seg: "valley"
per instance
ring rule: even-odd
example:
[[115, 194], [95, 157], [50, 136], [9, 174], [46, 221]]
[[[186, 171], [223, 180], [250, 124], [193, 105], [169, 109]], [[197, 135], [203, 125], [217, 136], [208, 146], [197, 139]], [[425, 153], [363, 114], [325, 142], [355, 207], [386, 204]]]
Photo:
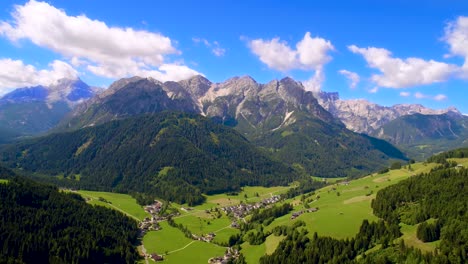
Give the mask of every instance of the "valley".
[[[296, 222], [301, 221], [305, 223], [304, 228], [308, 230], [311, 237], [316, 231], [319, 236], [327, 236], [339, 239], [352, 238], [357, 234], [363, 220], [368, 219], [371, 223], [379, 218], [374, 215], [371, 206], [371, 201], [379, 190], [395, 184], [414, 175], [428, 172], [437, 165], [433, 163], [420, 163], [411, 164], [411, 169], [404, 165], [402, 169], [394, 170], [381, 174], [377, 173], [358, 179], [348, 181], [343, 179], [333, 183], [334, 179], [324, 179], [331, 182], [326, 186], [315, 191], [280, 201], [277, 205], [288, 203], [293, 204], [293, 209], [285, 215], [276, 218], [267, 225], [262, 226], [263, 232], [269, 233], [279, 226], [293, 226]], [[286, 194], [289, 189], [296, 185], [292, 185], [288, 187], [243, 187], [241, 192], [230, 195], [226, 194], [207, 195], [206, 200], [203, 204], [191, 207], [186, 204], [169, 203], [171, 207], [176, 208], [180, 215], [173, 217], [174, 222], [182, 225], [198, 236], [213, 233], [217, 236], [210, 242], [199, 241], [188, 238], [177, 228], [171, 226], [165, 221], [160, 222], [161, 230], [147, 232], [141, 240], [147, 253], [156, 253], [164, 257], [163, 263], [183, 263], [189, 260], [193, 263], [205, 263], [211, 257], [223, 255], [230, 237], [240, 233], [239, 229], [231, 227], [232, 219], [219, 209], [223, 207], [237, 205], [241, 203], [254, 203], [275, 195]], [[140, 207], [132, 196], [103, 192], [78, 191], [79, 194], [88, 199], [88, 203], [106, 206], [125, 213], [131, 217], [136, 217], [141, 220], [149, 215]], [[240, 244], [241, 252], [248, 263], [258, 263], [263, 255], [273, 253], [280, 242], [286, 237], [271, 234], [266, 237], [264, 242], [258, 245], [251, 245], [248, 241]], [[403, 234], [402, 238], [408, 246], [413, 246], [424, 251], [434, 251], [437, 242], [424, 243], [417, 239], [415, 234], [417, 226], [402, 225], [401, 230]], [[304, 213], [292, 220], [293, 213], [306, 210], [310, 208], [319, 208], [316, 212]], [[454, 159], [460, 164], [468, 167], [468, 159]], [[250, 216], [244, 218], [249, 221]]]
[[468, 110], [467, 98], [468, 64], [468, 5], [462, 1], [207, 1], [104, 1], [0, 0], [0, 259], [0, 263], [13, 264], [47, 263], [56, 264], [148, 264], [152, 263], [193, 264], [461, 264], [468, 263]]

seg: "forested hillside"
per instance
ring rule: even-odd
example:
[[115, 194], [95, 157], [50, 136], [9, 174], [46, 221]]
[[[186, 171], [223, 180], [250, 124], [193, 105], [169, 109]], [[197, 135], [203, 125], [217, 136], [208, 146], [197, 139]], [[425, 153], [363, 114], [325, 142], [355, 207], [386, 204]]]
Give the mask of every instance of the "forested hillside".
[[0, 184], [0, 263], [135, 263], [138, 257], [135, 245], [139, 231], [136, 222], [117, 211], [98, 206], [88, 205], [78, 194], [59, 192], [56, 187], [40, 184], [24, 178], [14, 177], [7, 182]]
[[299, 177], [290, 167], [271, 159], [258, 150], [237, 132], [229, 128], [215, 123], [206, 118], [197, 115], [167, 112], [116, 121], [67, 133], [54, 134], [44, 137], [21, 142], [1, 149], [1, 159], [11, 167], [31, 173], [52, 175], [49, 179], [59, 184], [89, 189], [114, 190], [121, 192], [141, 192], [180, 203], [196, 204], [203, 201], [202, 193], [208, 194], [240, 190], [243, 185], [286, 185]]
[[451, 113], [437, 115], [431, 115], [415, 114], [402, 116], [384, 125], [380, 128], [372, 133], [371, 135], [388, 141], [402, 149], [409, 157], [419, 160], [424, 160], [436, 153], [459, 147], [464, 147], [468, 146], [468, 117], [459, 114]]
[[405, 160], [407, 159], [402, 152], [386, 141], [360, 134], [355, 133], [345, 129], [341, 126], [334, 123], [328, 123], [313, 117], [298, 112], [295, 123], [266, 133], [260, 137], [253, 140], [256, 144], [262, 146], [271, 151], [272, 155], [278, 159], [290, 164], [294, 164], [295, 168], [307, 174], [323, 177], [331, 178], [340, 177], [356, 177], [373, 172], [389, 164], [391, 160]]

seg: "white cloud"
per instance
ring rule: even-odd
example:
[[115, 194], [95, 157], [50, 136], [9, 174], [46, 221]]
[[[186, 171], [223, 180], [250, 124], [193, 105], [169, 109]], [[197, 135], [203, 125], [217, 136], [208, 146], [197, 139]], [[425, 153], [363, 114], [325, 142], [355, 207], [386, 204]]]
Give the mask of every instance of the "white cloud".
[[379, 86], [390, 88], [405, 88], [413, 86], [424, 85], [445, 81], [459, 70], [456, 65], [439, 62], [432, 60], [427, 61], [419, 58], [410, 58], [402, 59], [392, 57], [391, 52], [385, 49], [372, 47], [364, 48], [360, 48], [354, 45], [348, 46], [348, 48], [351, 52], [362, 55], [365, 59], [370, 67], [377, 69], [382, 73], [371, 75], [371, 80]]
[[448, 97], [446, 95], [442, 94], [439, 94], [433, 97], [433, 99], [437, 101], [442, 101], [447, 99]]
[[300, 65], [303, 69], [317, 69], [317, 67], [321, 67], [325, 64], [329, 62], [332, 58], [328, 55], [328, 51], [334, 50], [334, 48], [330, 41], [317, 37], [311, 38], [310, 33], [311, 32], [307, 32], [302, 40], [296, 45], [298, 57]]
[[[291, 48], [286, 41], [281, 41], [279, 37], [269, 40], [257, 39], [249, 41], [248, 45], [252, 52], [265, 64], [270, 68], [275, 70], [282, 71], [296, 70], [315, 71], [314, 75], [310, 79], [303, 82], [304, 85], [307, 90], [316, 92], [320, 90], [325, 77], [323, 71], [323, 66], [331, 60], [331, 56], [329, 56], [327, 52], [335, 50], [330, 41], [317, 37], [312, 38], [309, 31], [307, 32], [302, 40], [297, 43], [295, 49]], [[240, 38], [246, 40], [245, 36]]]
[[415, 98], [420, 99], [428, 98], [428, 95], [423, 94], [419, 92], [416, 92], [414, 95]]
[[218, 41], [213, 41], [212, 43], [209, 41], [207, 39], [194, 37], [193, 39], [192, 37], [193, 42], [198, 43], [203, 43], [207, 48], [211, 49], [212, 52], [215, 56], [220, 57], [221, 57], [225, 55], [226, 49], [222, 48], [220, 45]]
[[449, 23], [445, 29], [445, 34], [442, 40], [446, 41], [449, 46], [450, 50], [450, 54], [447, 54], [447, 56], [461, 56], [465, 58], [465, 62], [462, 68], [464, 73], [465, 77], [468, 77], [468, 17], [460, 16], [456, 20]]
[[304, 86], [307, 91], [311, 91], [315, 93], [316, 93], [320, 92], [322, 83], [325, 79], [325, 77], [321, 68], [320, 68], [316, 70], [314, 75], [308, 80], [302, 82]]
[[260, 60], [264, 63], [270, 68], [281, 71], [286, 71], [297, 67], [297, 52], [293, 51], [287, 44], [287, 43], [282, 41], [281, 42], [279, 38], [275, 38], [269, 41], [265, 41], [261, 39], [252, 40], [249, 44], [250, 48], [254, 54], [258, 56]]
[[[49, 49], [69, 59], [76, 67], [83, 66], [94, 74], [110, 78], [119, 78], [147, 71], [158, 73], [166, 77], [177, 76], [177, 74], [169, 74], [162, 69], [167, 63], [164, 58], [169, 54], [181, 54], [173, 45], [171, 39], [158, 33], [149, 32], [144, 30], [136, 30], [129, 28], [111, 27], [100, 21], [91, 19], [84, 15], [76, 16], [69, 16], [62, 10], [56, 8], [47, 3], [31, 0], [25, 4], [15, 6], [15, 10], [12, 14], [13, 21], [9, 22], [4, 21], [0, 22], [0, 34], [15, 42], [24, 38], [41, 47]], [[193, 70], [189, 72], [197, 72]]]
[[374, 94], [378, 92], [379, 88], [380, 87], [375, 86], [377, 87], [371, 88], [373, 89], [368, 90], [368, 92]]
[[343, 69], [339, 71], [337, 71], [348, 79], [349, 85], [351, 89], [354, 89], [360, 81], [360, 77], [357, 73], [353, 72]]
[[15, 88], [22, 87], [40, 85], [48, 85], [62, 78], [68, 78], [73, 79], [78, 77], [77, 71], [70, 65], [62, 61], [56, 60], [49, 64], [49, 69], [38, 70], [35, 66], [24, 64], [22, 60], [0, 59], [0, 82], [0, 95], [8, 92]]
[[417, 91], [414, 95], [415, 98], [420, 99], [428, 99], [438, 101], [442, 101], [448, 99], [448, 97], [447, 96], [443, 94], [439, 94], [434, 96], [429, 95], [418, 92]]
[[331, 60], [331, 58], [328, 54], [328, 52], [334, 50], [334, 48], [330, 41], [318, 37], [312, 38], [309, 32], [307, 32], [302, 40], [296, 44], [296, 49], [292, 49], [287, 42], [282, 41], [278, 38], [274, 38], [270, 40], [256, 39], [249, 42], [249, 47], [254, 54], [258, 56], [261, 61], [266, 64], [269, 68], [281, 71], [286, 71], [294, 69], [309, 70], [315, 70], [321, 67]]
[[400, 96], [404, 97], [408, 97], [412, 94], [409, 92], [400, 92]]

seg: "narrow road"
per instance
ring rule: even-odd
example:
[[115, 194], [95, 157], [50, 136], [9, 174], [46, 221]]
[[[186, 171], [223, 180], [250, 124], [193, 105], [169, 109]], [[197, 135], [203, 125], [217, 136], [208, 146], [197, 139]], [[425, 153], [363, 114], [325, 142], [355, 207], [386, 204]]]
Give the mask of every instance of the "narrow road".
[[146, 248], [145, 248], [143, 243], [142, 242], [141, 249], [145, 259], [145, 263], [148, 264], [149, 264], [149, 261], [148, 260]]

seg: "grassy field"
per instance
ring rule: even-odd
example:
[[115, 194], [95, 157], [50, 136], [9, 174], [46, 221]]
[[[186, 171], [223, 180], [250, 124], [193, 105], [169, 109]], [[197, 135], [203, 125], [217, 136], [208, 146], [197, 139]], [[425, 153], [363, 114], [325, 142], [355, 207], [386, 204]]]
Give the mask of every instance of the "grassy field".
[[[291, 214], [286, 215], [275, 220], [266, 230], [272, 230], [275, 226], [284, 225], [290, 225], [296, 221], [301, 220], [305, 222], [311, 235], [315, 232], [323, 236], [331, 236], [337, 238], [348, 238], [352, 237], [357, 233], [362, 222], [365, 218], [371, 221], [378, 219], [374, 216], [370, 205], [371, 201], [379, 190], [421, 172], [429, 171], [436, 164], [429, 164], [425, 165], [420, 163], [416, 164], [412, 164], [412, 171], [406, 169], [394, 170], [384, 174], [374, 174], [366, 177], [351, 181], [347, 183], [343, 182], [325, 187], [315, 192], [315, 195], [307, 199], [310, 207], [318, 207], [320, 211], [313, 213], [305, 213], [293, 220], [290, 219]], [[304, 203], [297, 199], [289, 200], [295, 207], [293, 212], [304, 209]]]
[[[145, 212], [142, 206], [138, 205], [135, 199], [129, 195], [116, 193], [103, 192], [85, 191], [81, 190], [77, 192], [89, 201], [87, 201], [91, 204], [102, 205], [122, 212], [135, 219], [140, 220], [150, 216], [149, 214]], [[99, 197], [105, 200], [109, 202], [100, 201]]]
[[434, 252], [436, 247], [440, 242], [441, 241], [437, 241], [426, 243], [423, 242], [417, 238], [416, 233], [418, 225], [412, 225], [400, 224], [401, 227], [400, 230], [403, 234], [402, 238], [407, 246], [411, 247], [415, 247], [420, 249], [424, 252]]
[[264, 255], [266, 251], [266, 247], [265, 243], [264, 243], [260, 245], [250, 245], [248, 242], [244, 242], [241, 246], [241, 251], [245, 257], [247, 263], [259, 263], [259, 259]]
[[0, 183], [6, 183], [9, 181], [5, 179], [0, 179]]
[[[384, 174], [375, 174], [355, 180], [347, 182], [343, 179], [339, 182], [316, 191], [314, 195], [307, 197], [304, 202], [298, 197], [285, 201], [294, 204], [293, 212], [305, 209], [305, 202], [310, 207], [318, 207], [319, 211], [312, 213], [305, 213], [294, 220], [290, 220], [291, 214], [275, 219], [264, 231], [268, 231], [279, 225], [290, 225], [296, 221], [301, 220], [305, 222], [311, 236], [316, 231], [319, 235], [340, 238], [349, 238], [355, 236], [364, 218], [372, 221], [378, 219], [373, 214], [370, 205], [371, 201], [379, 190], [416, 174], [428, 171], [437, 164], [416, 163], [411, 165], [411, 170], [405, 168], [390, 171]], [[244, 187], [240, 193], [233, 195], [222, 194], [207, 196], [207, 202], [188, 211], [180, 210], [188, 205], [172, 204], [171, 206], [178, 208], [182, 215], [174, 218], [175, 222], [183, 224], [193, 233], [200, 235], [215, 232], [215, 242], [227, 242], [230, 236], [240, 231], [230, 227], [231, 221], [224, 213], [219, 214], [213, 209], [245, 202], [256, 202], [273, 195], [287, 192], [290, 187]], [[147, 233], [143, 239], [143, 243], [148, 253], [167, 254], [163, 263], [206, 263], [210, 257], [223, 255], [225, 248], [212, 243], [196, 241], [186, 238], [180, 230], [169, 226], [166, 222], [161, 222], [162, 230]], [[89, 203], [104, 205], [122, 211], [135, 218], [140, 219], [148, 216], [132, 197], [121, 194], [98, 192], [80, 191], [79, 193], [89, 199]], [[262, 245], [251, 245], [247, 242], [242, 244], [242, 251], [248, 263], [257, 263], [262, 255], [272, 253], [284, 237], [277, 237], [271, 234]], [[408, 226], [402, 225], [403, 238], [408, 245], [415, 246], [425, 251], [432, 251], [438, 242], [423, 243], [415, 237], [416, 226]], [[456, 160], [460, 164], [468, 166], [468, 159]], [[99, 201], [100, 197], [111, 203]]]
[[226, 217], [216, 218], [200, 216], [192, 215], [188, 215], [184, 217], [179, 217], [174, 219], [176, 223], [180, 223], [187, 227], [193, 233], [201, 235], [202, 234], [206, 234], [211, 232], [215, 232], [222, 230], [226, 228], [230, 228], [231, 221]]
[[164, 263], [173, 264], [177, 264], [188, 263], [199, 264], [197, 263], [203, 264], [207, 263], [210, 258], [218, 256], [223, 256], [226, 249], [215, 244], [198, 241], [193, 241], [193, 243], [188, 246], [184, 249], [176, 252], [171, 253], [163, 258], [165, 258]]
[[161, 222], [160, 225], [162, 229], [158, 231], [151, 231], [146, 234], [143, 239], [143, 243], [148, 253], [165, 254], [178, 249], [182, 248], [194, 240], [186, 238], [180, 230], [176, 228], [170, 226], [165, 222]]
[[208, 259], [215, 256], [223, 256], [226, 249], [215, 244], [198, 241], [193, 240], [185, 237], [181, 231], [168, 225], [166, 221], [160, 223], [162, 230], [148, 232], [143, 239], [143, 243], [148, 253], [156, 253], [164, 256], [165, 259], [163, 263], [207, 263]]
[[279, 244], [286, 236], [279, 236], [271, 235], [267, 237], [265, 241], [265, 253], [269, 255], [270, 255], [275, 251]]
[[[234, 195], [224, 194], [220, 194], [205, 196], [207, 200], [201, 205], [195, 206], [194, 209], [198, 210], [202, 210], [211, 209], [217, 207], [219, 208], [238, 204], [242, 201], [243, 202], [255, 202], [260, 201], [271, 196], [287, 192], [291, 187], [287, 186], [268, 187], [252, 186], [254, 187], [248, 186], [242, 188], [242, 191]], [[182, 205], [172, 204], [176, 207], [188, 207], [187, 204]]]

